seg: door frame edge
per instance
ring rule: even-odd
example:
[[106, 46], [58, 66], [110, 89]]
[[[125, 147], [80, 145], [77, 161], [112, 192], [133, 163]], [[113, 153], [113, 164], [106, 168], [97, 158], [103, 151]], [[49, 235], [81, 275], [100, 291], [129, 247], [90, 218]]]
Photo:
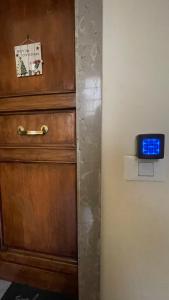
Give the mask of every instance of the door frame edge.
[[100, 300], [100, 241], [101, 209], [101, 132], [102, 110], [102, 9], [102, 0], [75, 0], [75, 23], [76, 45], [76, 93], [77, 121], [77, 188], [78, 210], [78, 253], [79, 295], [79, 300]]

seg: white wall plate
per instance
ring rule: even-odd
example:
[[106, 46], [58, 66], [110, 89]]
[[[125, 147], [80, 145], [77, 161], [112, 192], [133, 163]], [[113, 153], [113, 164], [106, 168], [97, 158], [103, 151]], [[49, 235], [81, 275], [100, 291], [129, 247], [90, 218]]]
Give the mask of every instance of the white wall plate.
[[146, 181], [165, 181], [167, 177], [167, 175], [169, 168], [169, 161], [167, 157], [163, 159], [157, 160], [149, 160], [139, 159], [135, 156], [124, 156], [124, 176], [125, 180]]

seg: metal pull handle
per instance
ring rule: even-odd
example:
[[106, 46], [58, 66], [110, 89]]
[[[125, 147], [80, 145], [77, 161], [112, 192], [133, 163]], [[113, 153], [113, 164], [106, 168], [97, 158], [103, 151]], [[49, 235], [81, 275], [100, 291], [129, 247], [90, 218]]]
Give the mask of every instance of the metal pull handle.
[[29, 130], [25, 130], [23, 126], [18, 126], [17, 131], [18, 134], [21, 135], [33, 136], [40, 135], [44, 135], [48, 133], [48, 126], [44, 125], [43, 124], [40, 131]]

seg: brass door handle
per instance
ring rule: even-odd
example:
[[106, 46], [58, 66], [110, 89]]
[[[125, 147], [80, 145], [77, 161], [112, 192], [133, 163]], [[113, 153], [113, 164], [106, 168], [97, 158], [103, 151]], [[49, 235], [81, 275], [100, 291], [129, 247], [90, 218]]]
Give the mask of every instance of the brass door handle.
[[42, 129], [38, 131], [30, 130], [25, 130], [23, 126], [18, 126], [17, 131], [18, 134], [21, 135], [33, 136], [40, 135], [44, 135], [48, 133], [48, 126], [44, 125], [42, 125], [41, 128]]

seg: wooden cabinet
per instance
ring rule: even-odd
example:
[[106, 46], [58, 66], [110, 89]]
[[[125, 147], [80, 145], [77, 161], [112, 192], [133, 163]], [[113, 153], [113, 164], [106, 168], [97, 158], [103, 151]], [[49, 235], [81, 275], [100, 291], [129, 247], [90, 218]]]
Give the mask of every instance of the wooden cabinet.
[[[22, 0], [5, 0], [0, 7], [0, 33], [1, 37], [0, 54], [1, 58], [0, 63], [0, 200], [0, 278], [13, 281], [29, 284], [36, 287], [53, 290], [70, 295], [77, 295], [78, 282], [77, 277], [77, 211], [76, 188], [76, 120], [75, 89], [75, 64], [74, 59], [75, 55], [74, 36], [74, 0], [48, 0], [44, 1]], [[28, 33], [33, 40], [41, 42], [44, 62], [42, 75], [29, 77], [17, 78], [15, 62], [14, 47], [23, 41]], [[48, 129], [43, 131], [43, 126]]]

